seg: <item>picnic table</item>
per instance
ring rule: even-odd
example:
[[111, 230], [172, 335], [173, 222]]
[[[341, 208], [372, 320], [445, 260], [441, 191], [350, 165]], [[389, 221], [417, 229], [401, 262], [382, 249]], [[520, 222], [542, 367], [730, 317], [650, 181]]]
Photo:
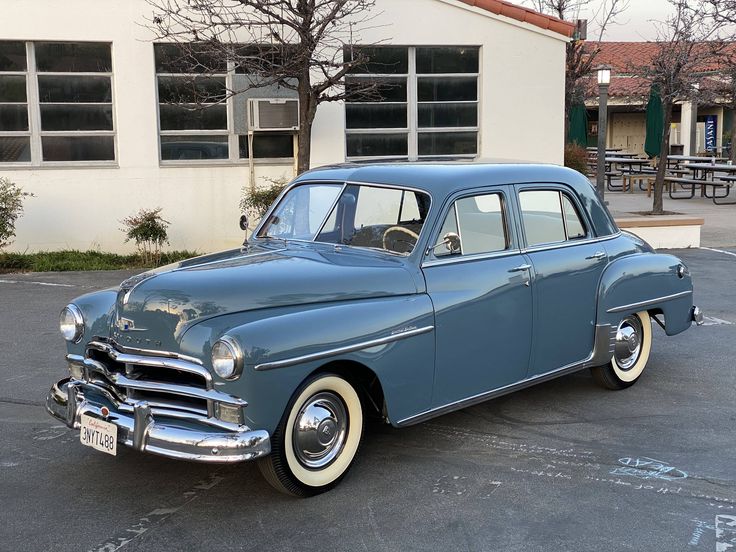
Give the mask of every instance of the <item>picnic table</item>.
[[[605, 157], [605, 162], [608, 168], [606, 172], [607, 180], [607, 186], [609, 190], [626, 189], [626, 179], [629, 179], [628, 190], [633, 193], [632, 179], [636, 177], [648, 177], [650, 174], [644, 172], [645, 166], [649, 168], [649, 160], [647, 159], [626, 157], [622, 156]], [[614, 186], [611, 182], [611, 177], [619, 174], [611, 170], [613, 165], [621, 166], [622, 186]]]
[[[692, 178], [676, 177], [669, 177], [665, 179], [670, 185], [669, 194], [671, 199], [690, 199], [694, 197], [696, 187], [700, 186], [701, 196], [707, 197], [713, 200], [714, 204], [720, 205], [731, 204], [736, 204], [736, 201], [718, 201], [729, 196], [730, 189], [736, 181], [736, 165], [721, 163], [688, 163], [685, 167], [693, 173]], [[673, 195], [674, 184], [680, 185], [683, 188], [689, 187], [690, 191], [688, 195]], [[728, 173], [728, 176], [720, 176], [716, 181], [716, 173]], [[712, 195], [708, 195], [708, 187], [713, 187]], [[717, 190], [726, 188], [720, 196]], [[707, 179], [710, 174], [710, 180]]]
[[723, 157], [708, 157], [700, 156], [678, 155], [668, 155], [667, 158], [667, 162], [668, 168], [674, 161], [674, 165], [679, 167], [684, 162], [701, 162], [708, 163], [712, 161], [726, 161], [727, 159]]

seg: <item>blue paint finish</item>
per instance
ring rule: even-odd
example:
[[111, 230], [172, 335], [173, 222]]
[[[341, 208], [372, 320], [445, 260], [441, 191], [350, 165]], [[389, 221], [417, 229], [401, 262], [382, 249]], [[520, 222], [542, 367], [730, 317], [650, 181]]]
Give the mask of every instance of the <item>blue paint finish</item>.
[[[405, 258], [374, 250], [315, 243], [254, 238], [240, 248], [169, 265], [124, 282], [120, 290], [107, 290], [83, 296], [73, 301], [85, 314], [85, 337], [80, 344], [67, 344], [70, 353], [84, 354], [86, 343], [93, 338], [112, 340], [125, 347], [167, 351], [197, 358], [209, 370], [212, 345], [225, 334], [236, 339], [246, 355], [243, 375], [233, 382], [214, 377], [216, 389], [247, 400], [246, 422], [251, 428], [274, 431], [298, 385], [314, 371], [340, 368], [348, 374], [375, 375], [385, 397], [384, 411], [392, 424], [540, 375], [587, 358], [592, 351], [595, 325], [616, 325], [628, 313], [643, 310], [662, 313], [669, 336], [685, 330], [691, 323], [692, 285], [690, 274], [678, 277], [679, 258], [655, 253], [643, 240], [619, 231], [586, 178], [566, 168], [536, 165], [387, 164], [370, 166], [350, 165], [319, 169], [301, 175], [294, 184], [329, 181], [404, 186], [424, 190], [433, 200], [415, 249]], [[507, 210], [509, 249], [499, 254], [470, 256], [459, 259], [435, 258], [427, 247], [435, 242], [449, 204], [461, 195], [483, 190], [505, 194]], [[568, 190], [588, 225], [588, 236], [579, 242], [526, 248], [516, 194], [519, 187], [540, 186]], [[327, 358], [300, 361], [272, 370], [255, 370], [258, 365], [288, 360], [398, 335], [428, 326], [435, 329], [374, 347], [333, 354]], [[128, 332], [116, 326], [121, 317], [129, 321]], [[647, 306], [609, 310], [645, 301]], [[511, 271], [523, 264], [532, 265], [530, 271]]]

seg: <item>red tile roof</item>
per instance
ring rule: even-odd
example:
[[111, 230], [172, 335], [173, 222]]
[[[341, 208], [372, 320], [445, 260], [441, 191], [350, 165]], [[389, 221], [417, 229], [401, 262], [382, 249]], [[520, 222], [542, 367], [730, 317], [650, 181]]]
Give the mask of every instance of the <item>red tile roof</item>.
[[542, 14], [528, 8], [516, 5], [504, 0], [459, 0], [463, 3], [492, 12], [492, 13], [512, 18], [568, 37], [572, 37], [575, 29], [575, 24], [550, 16]]

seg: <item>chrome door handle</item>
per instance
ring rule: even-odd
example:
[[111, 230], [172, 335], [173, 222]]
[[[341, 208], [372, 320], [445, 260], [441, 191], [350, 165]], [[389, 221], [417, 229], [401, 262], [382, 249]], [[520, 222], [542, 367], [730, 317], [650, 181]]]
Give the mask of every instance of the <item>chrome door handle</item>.
[[531, 267], [532, 266], [528, 264], [524, 264], [514, 268], [510, 269], [509, 272], [515, 272], [528, 271]]
[[599, 251], [594, 254], [590, 256], [586, 257], [586, 260], [591, 260], [593, 259], [598, 260], [603, 259], [606, 255], [606, 253], [602, 251]]

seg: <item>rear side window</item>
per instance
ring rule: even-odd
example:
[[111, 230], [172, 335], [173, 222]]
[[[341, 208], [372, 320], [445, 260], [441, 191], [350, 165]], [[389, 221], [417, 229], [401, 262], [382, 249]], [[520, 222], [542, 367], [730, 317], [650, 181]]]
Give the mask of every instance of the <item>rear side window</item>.
[[[507, 248], [508, 244], [503, 203], [500, 193], [478, 195], [457, 200], [449, 210], [435, 245], [435, 255], [439, 257], [455, 254], [469, 255], [501, 251]], [[448, 235], [455, 233], [459, 239], [459, 248], [453, 247]]]
[[520, 192], [519, 197], [527, 246], [562, 242], [587, 237], [586, 228], [573, 202], [565, 193], [554, 190], [528, 190]]

